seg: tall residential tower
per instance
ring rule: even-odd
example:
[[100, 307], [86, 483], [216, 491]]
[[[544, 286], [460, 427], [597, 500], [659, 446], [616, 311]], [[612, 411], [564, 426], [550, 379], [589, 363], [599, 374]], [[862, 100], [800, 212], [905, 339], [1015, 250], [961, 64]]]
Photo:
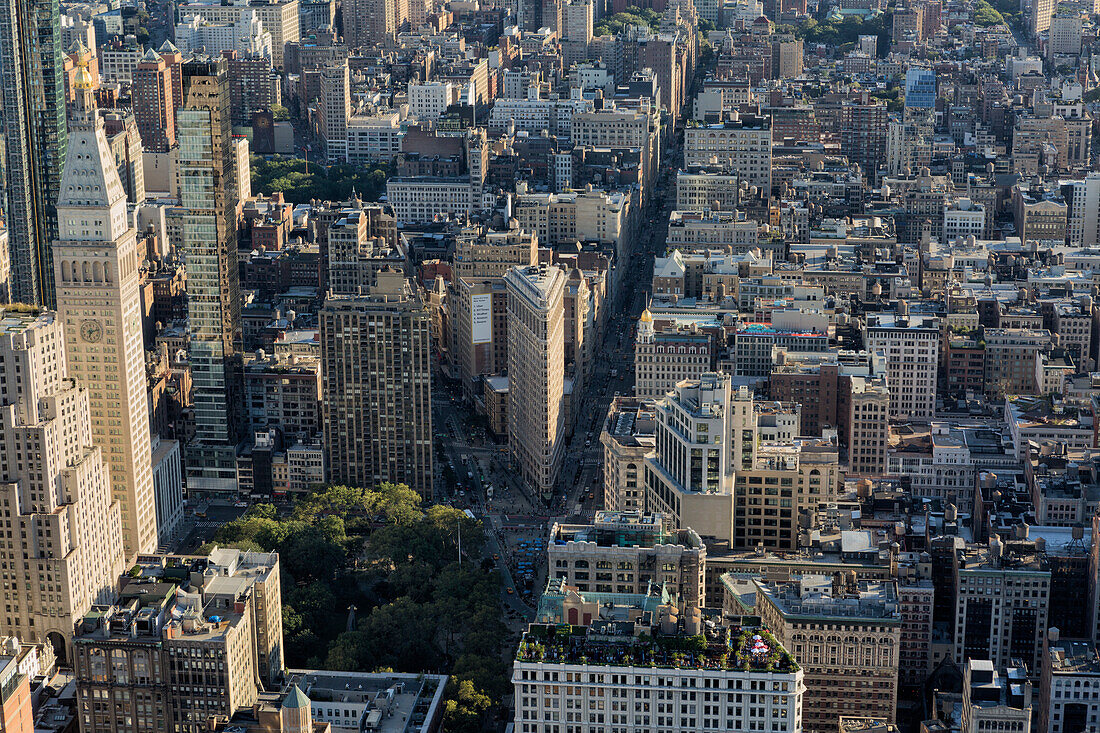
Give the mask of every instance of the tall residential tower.
[[402, 273], [386, 270], [379, 272], [369, 295], [329, 295], [320, 315], [323, 385], [322, 417], [330, 480], [355, 486], [371, 487], [382, 481], [405, 483], [429, 500], [432, 494], [432, 462], [430, 314]]

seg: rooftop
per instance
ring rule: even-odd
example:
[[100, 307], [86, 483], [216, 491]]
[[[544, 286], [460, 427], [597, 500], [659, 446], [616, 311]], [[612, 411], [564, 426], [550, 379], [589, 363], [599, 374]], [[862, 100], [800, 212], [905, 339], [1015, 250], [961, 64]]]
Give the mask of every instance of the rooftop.
[[[675, 668], [790, 673], [798, 672], [799, 667], [791, 654], [762, 626], [724, 624], [720, 612], [689, 607], [681, 613], [667, 593], [627, 594], [582, 593], [558, 580], [551, 580], [540, 604], [538, 622], [531, 624], [521, 639], [515, 658], [517, 662], [635, 667]], [[564, 620], [586, 619], [586, 624], [569, 623]]]
[[1093, 674], [1100, 675], [1100, 657], [1095, 646], [1087, 642], [1061, 641], [1057, 642], [1051, 642], [1049, 651], [1052, 673], [1057, 674]]
[[901, 619], [895, 582], [879, 581], [858, 581], [854, 583], [838, 574], [833, 576], [805, 574], [792, 581], [780, 583], [756, 581], [759, 593], [764, 595], [786, 616], [820, 619], [831, 618], [853, 618], [872, 619], [880, 623], [900, 623]]

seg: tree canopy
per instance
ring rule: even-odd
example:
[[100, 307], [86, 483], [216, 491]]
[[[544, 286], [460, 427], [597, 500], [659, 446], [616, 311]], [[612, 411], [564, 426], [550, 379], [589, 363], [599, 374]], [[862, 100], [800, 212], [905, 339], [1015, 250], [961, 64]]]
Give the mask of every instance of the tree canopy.
[[627, 26], [636, 25], [650, 28], [655, 31], [659, 28], [661, 16], [658, 12], [649, 8], [640, 8], [636, 6], [630, 6], [623, 11], [601, 20], [594, 28], [594, 35], [614, 35], [620, 32]]
[[[501, 653], [506, 630], [500, 619], [501, 580], [495, 570], [483, 568], [485, 538], [481, 525], [457, 509], [439, 505], [423, 507], [420, 495], [405, 485], [383, 483], [372, 489], [331, 485], [301, 498], [286, 512], [270, 504], [259, 504], [218, 530], [213, 540], [220, 545], [279, 552], [282, 571], [285, 652], [288, 665], [359, 671], [441, 672], [451, 675], [444, 716], [447, 731], [482, 731], [493, 702], [508, 693], [507, 668]], [[459, 564], [459, 532], [463, 558]]]
[[336, 164], [328, 167], [299, 158], [275, 157], [269, 160], [260, 156], [252, 156], [250, 164], [253, 190], [267, 194], [281, 191], [291, 203], [304, 203], [314, 199], [339, 201], [348, 199], [353, 189], [366, 200], [376, 200], [383, 191], [390, 172], [389, 168], [378, 166], [369, 168], [344, 164]]

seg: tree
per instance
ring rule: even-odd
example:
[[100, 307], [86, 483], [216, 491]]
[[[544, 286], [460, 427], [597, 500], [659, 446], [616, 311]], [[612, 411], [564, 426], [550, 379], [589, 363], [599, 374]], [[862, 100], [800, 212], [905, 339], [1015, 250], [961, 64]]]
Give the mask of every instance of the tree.
[[290, 119], [290, 112], [286, 107], [280, 104], [271, 104], [270, 110], [275, 121], [286, 121]]
[[443, 727], [450, 733], [478, 733], [486, 729], [483, 722], [486, 713], [492, 705], [492, 699], [477, 689], [469, 679], [449, 683], [446, 693], [447, 697], [443, 713]]

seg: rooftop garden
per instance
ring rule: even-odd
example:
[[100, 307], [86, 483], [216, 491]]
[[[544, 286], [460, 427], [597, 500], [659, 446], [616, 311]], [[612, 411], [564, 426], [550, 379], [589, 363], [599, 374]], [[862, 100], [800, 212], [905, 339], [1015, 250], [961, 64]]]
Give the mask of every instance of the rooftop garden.
[[763, 628], [721, 628], [696, 635], [664, 635], [654, 628], [654, 635], [610, 637], [590, 633], [590, 629], [584, 626], [532, 624], [521, 640], [516, 657], [517, 661], [563, 664], [699, 669], [791, 673], [799, 669], [792, 655], [779, 644], [772, 634]]

